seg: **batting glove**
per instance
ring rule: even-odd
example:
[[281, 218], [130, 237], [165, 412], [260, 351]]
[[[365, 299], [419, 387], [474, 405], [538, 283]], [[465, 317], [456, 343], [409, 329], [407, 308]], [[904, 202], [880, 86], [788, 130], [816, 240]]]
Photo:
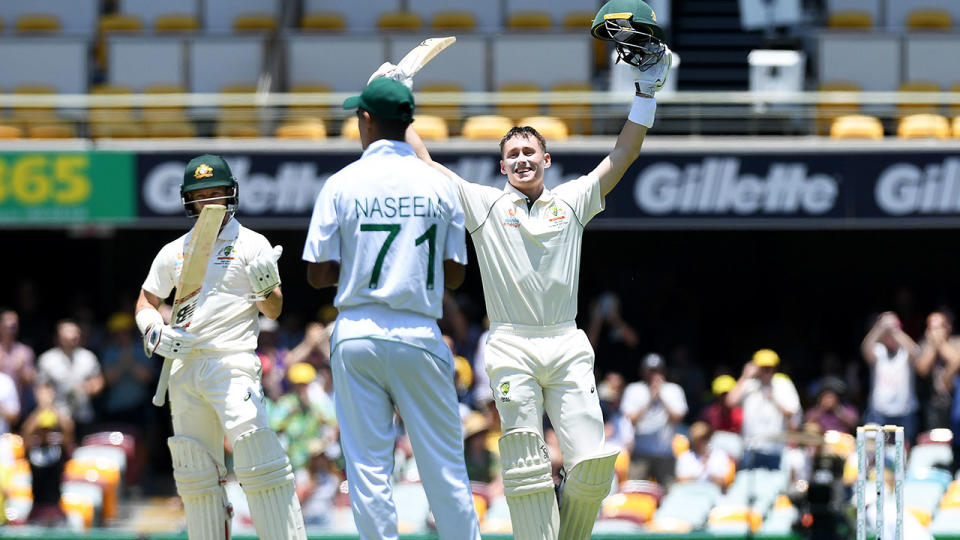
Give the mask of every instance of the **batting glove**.
[[665, 46], [665, 50], [663, 55], [658, 62], [646, 70], [642, 71], [636, 67], [632, 66], [635, 78], [635, 83], [637, 94], [651, 97], [664, 86], [671, 66], [672, 56], [670, 49]]
[[175, 328], [169, 325], [152, 325], [144, 335], [144, 350], [148, 357], [157, 354], [166, 358], [182, 358], [191, 352], [195, 339], [193, 335], [181, 329]]
[[380, 77], [395, 79], [405, 85], [408, 89], [412, 90], [413, 82], [412, 77], [398, 69], [397, 66], [389, 62], [384, 62], [371, 76], [368, 80], [367, 84]]
[[253, 261], [245, 268], [253, 290], [256, 296], [266, 298], [281, 282], [277, 262], [281, 255], [283, 250], [282, 245], [278, 245], [273, 248], [273, 253], [260, 256]]

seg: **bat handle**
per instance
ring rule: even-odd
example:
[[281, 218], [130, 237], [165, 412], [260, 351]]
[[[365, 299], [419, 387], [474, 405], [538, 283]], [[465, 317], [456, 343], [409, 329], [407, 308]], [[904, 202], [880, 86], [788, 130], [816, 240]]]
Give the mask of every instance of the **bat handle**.
[[172, 360], [165, 357], [163, 363], [160, 375], [155, 393], [152, 399], [153, 404], [158, 407], [162, 407], [165, 403], [166, 396], [168, 385], [172, 362]]

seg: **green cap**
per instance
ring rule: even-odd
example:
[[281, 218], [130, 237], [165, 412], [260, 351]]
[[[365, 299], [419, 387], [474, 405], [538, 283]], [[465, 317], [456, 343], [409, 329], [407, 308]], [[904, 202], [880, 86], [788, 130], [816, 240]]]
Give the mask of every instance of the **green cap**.
[[359, 108], [369, 112], [374, 118], [401, 120], [412, 123], [414, 108], [414, 99], [410, 90], [403, 84], [395, 80], [381, 77], [373, 80], [365, 87], [360, 95], [347, 98], [342, 105], [346, 109], [354, 109]]
[[657, 21], [655, 12], [644, 0], [609, 0], [599, 10], [593, 22], [591, 33], [595, 38], [608, 41], [613, 40], [605, 28], [605, 21], [609, 19], [624, 19], [629, 20], [634, 28], [639, 25], [644, 25], [650, 28], [654, 36], [663, 41], [665, 37], [662, 29]]
[[184, 174], [184, 180], [181, 186], [181, 195], [194, 190], [221, 186], [232, 187], [237, 185], [237, 180], [233, 175], [226, 161], [220, 156], [209, 154], [205, 154], [194, 158], [187, 164]]

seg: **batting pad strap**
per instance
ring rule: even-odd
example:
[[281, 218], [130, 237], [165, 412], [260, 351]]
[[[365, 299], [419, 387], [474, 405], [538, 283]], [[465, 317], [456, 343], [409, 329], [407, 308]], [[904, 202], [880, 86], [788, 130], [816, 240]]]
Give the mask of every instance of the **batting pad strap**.
[[239, 435], [234, 444], [234, 470], [247, 498], [252, 518], [259, 538], [269, 540], [306, 539], [302, 513], [295, 491], [292, 469], [286, 454], [275, 433], [270, 429], [261, 428]]
[[163, 325], [164, 323], [162, 316], [159, 311], [153, 308], [146, 308], [136, 312], [135, 319], [138, 328], [140, 331], [141, 335], [146, 334], [148, 328], [153, 325]]
[[559, 527], [559, 516], [551, 469], [551, 464], [545, 443], [537, 431], [526, 429], [520, 429], [509, 432], [501, 437], [499, 441], [501, 455], [504, 492], [510, 512], [515, 540], [556, 540]]
[[638, 95], [634, 97], [634, 101], [627, 119], [634, 123], [650, 128], [654, 125], [654, 121], [656, 109], [656, 102], [654, 98], [650, 97], [644, 97]]
[[574, 465], [564, 478], [560, 493], [560, 540], [588, 540], [603, 500], [610, 492], [616, 458], [619, 453], [619, 449], [608, 449], [593, 457], [581, 461]]

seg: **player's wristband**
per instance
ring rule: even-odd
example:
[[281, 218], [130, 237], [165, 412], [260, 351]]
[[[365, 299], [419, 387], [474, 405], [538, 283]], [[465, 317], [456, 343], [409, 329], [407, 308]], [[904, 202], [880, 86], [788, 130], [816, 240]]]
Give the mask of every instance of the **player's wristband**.
[[656, 108], [656, 102], [654, 98], [650, 97], [643, 97], [639, 95], [635, 97], [632, 107], [628, 116], [629, 121], [642, 125], [648, 128], [653, 127]]
[[148, 328], [153, 325], [163, 325], [164, 323], [162, 316], [159, 311], [153, 308], [146, 308], [137, 312], [135, 318], [136, 323], [142, 335], [146, 333]]

